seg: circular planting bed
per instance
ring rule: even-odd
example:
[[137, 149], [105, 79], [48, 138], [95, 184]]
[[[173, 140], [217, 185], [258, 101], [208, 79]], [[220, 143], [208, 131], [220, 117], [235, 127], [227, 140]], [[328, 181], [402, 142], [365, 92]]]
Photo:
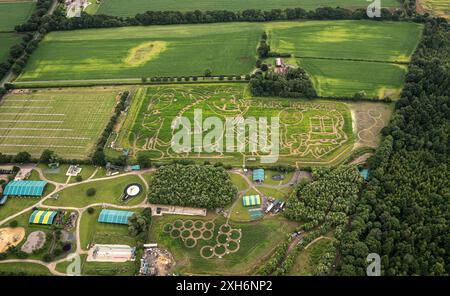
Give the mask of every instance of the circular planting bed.
[[180, 235], [180, 230], [176, 229], [174, 229], [170, 232], [170, 236], [173, 238], [178, 238]]
[[194, 224], [195, 223], [191, 220], [184, 221], [184, 224], [183, 224], [185, 228], [192, 228]]
[[173, 226], [176, 228], [181, 228], [183, 225], [183, 221], [179, 220], [177, 220], [173, 222]]
[[197, 229], [200, 229], [204, 228], [204, 222], [202, 221], [197, 221], [194, 223], [194, 227]]
[[199, 230], [195, 230], [192, 232], [192, 236], [197, 239], [198, 239], [202, 236], [202, 232]]
[[170, 223], [168, 223], [164, 225], [163, 230], [165, 233], [170, 233], [172, 231], [173, 227], [174, 226]]
[[205, 223], [204, 226], [206, 229], [210, 230], [214, 229], [215, 225], [214, 222], [210, 221], [209, 221]]
[[188, 230], [183, 230], [181, 233], [181, 237], [183, 238], [187, 238], [191, 236], [191, 232]]
[[214, 252], [216, 256], [221, 256], [225, 255], [226, 251], [226, 249], [224, 245], [216, 245], [214, 248]]
[[226, 234], [219, 234], [217, 237], [217, 242], [220, 244], [225, 244], [228, 240], [228, 235]]
[[221, 224], [219, 231], [220, 229], [220, 232], [224, 233], [228, 233], [231, 229], [231, 227], [227, 224], [223, 224], [222, 226]]
[[228, 251], [229, 250], [231, 252], [237, 251], [239, 249], [239, 245], [238, 243], [234, 241], [230, 241], [226, 246]]
[[211, 230], [205, 230], [202, 234], [203, 239], [206, 240], [210, 240], [213, 236], [213, 231]]
[[200, 249], [200, 254], [203, 258], [208, 259], [212, 258], [214, 256], [214, 252], [212, 247], [208, 246], [205, 246]]
[[191, 238], [187, 238], [184, 242], [185, 246], [188, 248], [192, 248], [196, 246], [197, 245], [197, 241], [195, 239]]
[[240, 231], [235, 229], [233, 230], [229, 233], [230, 238], [234, 240], [238, 240], [240, 239], [242, 235]]

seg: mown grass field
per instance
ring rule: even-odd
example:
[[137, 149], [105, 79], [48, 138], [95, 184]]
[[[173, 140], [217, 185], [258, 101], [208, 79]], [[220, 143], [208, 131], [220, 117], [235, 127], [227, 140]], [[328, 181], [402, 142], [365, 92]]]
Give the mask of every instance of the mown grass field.
[[30, 1], [0, 0], [0, 32], [13, 31], [15, 26], [25, 22], [32, 13], [36, 5], [34, 2]]
[[295, 227], [295, 223], [291, 223], [281, 219], [265, 219], [259, 222], [245, 223], [238, 223], [230, 222], [230, 226], [234, 229], [242, 229], [242, 237], [240, 240], [240, 249], [235, 253], [227, 254], [222, 258], [214, 257], [210, 259], [204, 259], [200, 254], [200, 249], [206, 245], [215, 245], [217, 233], [220, 225], [226, 222], [224, 218], [219, 216], [214, 219], [215, 227], [213, 239], [209, 240], [199, 240], [196, 247], [190, 249], [185, 246], [181, 238], [172, 239], [169, 234], [164, 233], [163, 228], [166, 223], [170, 223], [177, 219], [187, 220], [182, 216], [167, 215], [153, 219], [150, 234], [150, 241], [158, 242], [161, 247], [166, 248], [172, 253], [177, 264], [176, 271], [184, 275], [190, 274], [227, 275], [241, 275], [250, 274], [272, 250], [285, 235]]
[[401, 91], [407, 70], [407, 65], [372, 62], [358, 62], [343, 60], [336, 60], [314, 59], [306, 58], [299, 60], [299, 65], [311, 74], [311, 78], [315, 88], [319, 96], [351, 96], [360, 91], [364, 91], [370, 97], [377, 97], [382, 98], [387, 95], [393, 98], [397, 98]]
[[228, 23], [230, 24], [187, 25], [136, 27], [85, 30], [66, 32], [61, 31], [48, 34], [28, 63], [23, 74], [19, 77], [19, 81], [86, 79], [109, 78], [129, 78], [159, 76], [171, 76], [202, 75], [206, 69], [212, 70], [213, 74], [244, 74], [250, 72], [256, 61], [255, 47], [263, 30], [256, 24]]
[[[106, 203], [122, 205], [136, 205], [143, 201], [145, 197], [145, 190], [138, 196], [125, 203], [120, 200], [122, 194], [127, 185], [134, 183], [139, 183], [144, 189], [145, 187], [142, 181], [138, 176], [131, 175], [105, 180], [94, 181], [76, 185], [58, 192], [60, 196], [57, 200], [53, 199], [49, 199], [45, 201], [45, 205], [69, 207], [76, 207], [80, 208], [97, 203]], [[93, 196], [87, 196], [86, 191], [90, 188], [96, 189], [96, 194]]]
[[14, 154], [21, 151], [27, 151], [35, 157], [40, 155], [43, 150], [48, 149], [54, 150], [60, 156], [66, 158], [87, 158], [94, 147], [99, 137], [110, 118], [118, 97], [120, 90], [115, 88], [99, 88], [53, 89], [48, 89], [17, 91], [4, 97], [0, 105], [0, 150], [4, 153]]
[[380, 97], [389, 96], [394, 98], [398, 97], [403, 84], [407, 66], [403, 64], [409, 61], [420, 39], [423, 26], [418, 24], [399, 22], [347, 21], [312, 21], [310, 22], [284, 23], [275, 23], [267, 27], [272, 50], [291, 54], [297, 59], [297, 63], [309, 73], [320, 96], [351, 96], [360, 91], [364, 91], [370, 97]]
[[[132, 16], [147, 11], [189, 11], [200, 10], [204, 11], [211, 10], [222, 10], [239, 11], [247, 9], [258, 9], [265, 10], [276, 9], [295, 8], [300, 7], [307, 10], [313, 10], [319, 7], [323, 7], [327, 6], [332, 7], [359, 8], [368, 6], [365, 2], [358, 0], [323, 0], [319, 1], [315, 0], [247, 0], [187, 0], [183, 1], [177, 0], [131, 0], [127, 1], [117, 0], [103, 0], [99, 6], [96, 12], [100, 14], [123, 16]], [[392, 8], [400, 6], [398, 0], [384, 0], [382, 3], [383, 7]]]
[[32, 56], [23, 73], [18, 79], [19, 83], [57, 80], [74, 81], [86, 79], [126, 79], [157, 76], [175, 76], [202, 75], [207, 68], [217, 75], [247, 74], [254, 69], [256, 50], [260, 34], [264, 31], [268, 32], [272, 50], [292, 54], [307, 71], [315, 82], [318, 93], [324, 96], [351, 96], [360, 91], [365, 91], [368, 96], [379, 97], [390, 94], [394, 97], [398, 94], [404, 79], [404, 69], [394, 63], [407, 63], [420, 38], [422, 25], [402, 22], [346, 21], [304, 21], [300, 22], [244, 23], [134, 27], [49, 33]]
[[10, 48], [14, 45], [20, 42], [21, 37], [17, 34], [11, 33], [0, 33], [0, 63], [4, 62], [8, 57], [9, 55]]
[[[183, 157], [198, 160], [220, 161], [236, 165], [242, 164], [243, 158], [253, 158], [259, 162], [261, 157], [268, 154], [259, 149], [251, 153], [247, 126], [244, 142], [238, 139], [243, 133], [234, 128], [234, 142], [227, 141], [234, 147], [234, 152], [225, 151], [226, 144], [225, 127], [220, 136], [219, 147], [223, 148], [224, 152], [209, 152], [205, 149], [210, 148], [212, 142], [203, 141], [203, 147], [200, 153], [193, 151], [194, 147], [193, 133], [194, 109], [201, 109], [203, 118], [216, 117], [225, 124], [225, 118], [253, 118], [257, 121], [261, 118], [267, 118], [269, 128], [273, 117], [279, 118], [280, 125], [279, 132], [279, 162], [291, 164], [304, 163], [313, 163], [318, 165], [339, 160], [341, 155], [351, 148], [354, 141], [351, 114], [345, 104], [337, 102], [325, 101], [292, 100], [276, 98], [253, 98], [244, 96], [245, 87], [240, 84], [224, 84], [222, 85], [195, 85], [148, 87], [145, 95], [135, 97], [132, 105], [137, 107], [130, 109], [127, 119], [131, 123], [124, 123], [124, 128], [117, 137], [116, 148], [130, 148], [133, 156], [142, 153], [156, 160], [165, 160]], [[189, 119], [191, 123], [191, 152], [177, 152], [173, 150], [171, 145], [173, 138], [181, 128], [172, 129], [172, 122], [178, 116], [183, 116]], [[205, 140], [212, 129], [203, 128], [203, 137]], [[237, 151], [239, 144], [245, 146], [245, 151]], [[272, 135], [269, 130], [268, 139], [270, 140]]]

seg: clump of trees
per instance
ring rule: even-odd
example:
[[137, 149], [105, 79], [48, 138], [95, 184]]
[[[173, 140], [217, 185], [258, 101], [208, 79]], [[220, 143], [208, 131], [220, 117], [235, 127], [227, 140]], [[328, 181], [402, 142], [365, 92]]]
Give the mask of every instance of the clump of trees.
[[237, 188], [233, 185], [227, 172], [221, 167], [193, 165], [184, 165], [174, 164], [160, 167], [155, 174], [150, 187], [149, 198], [149, 202], [157, 204], [166, 204], [183, 206], [202, 207], [212, 209], [225, 206], [231, 202], [237, 195]]
[[300, 68], [296, 69], [290, 69], [284, 74], [278, 74], [269, 72], [265, 73], [257, 72], [255, 76], [250, 81], [250, 89], [253, 95], [258, 96], [275, 96], [295, 98], [315, 98], [317, 95], [309, 76], [303, 69]]
[[151, 224], [151, 208], [147, 208], [143, 210], [142, 214], [135, 214], [129, 218], [129, 224], [128, 228], [129, 232], [130, 235], [136, 237], [139, 242], [144, 243], [145, 243], [146, 240], [148, 235], [148, 231]]
[[449, 61], [450, 41], [449, 25], [445, 19], [435, 19], [426, 23], [422, 39], [411, 61], [404, 88], [389, 126], [383, 129], [384, 140], [374, 157], [370, 159], [371, 178], [355, 207], [350, 225], [341, 238], [339, 248], [341, 259], [337, 267], [337, 273], [347, 275], [365, 275], [367, 265], [366, 258], [369, 253], [378, 253], [381, 257], [381, 271], [383, 275], [448, 275], [450, 271], [450, 258], [448, 254], [448, 239], [450, 234], [448, 225], [449, 209], [449, 190], [450, 171], [448, 167], [450, 128], [450, 67]]
[[301, 189], [296, 191], [291, 195], [286, 204], [285, 216], [292, 220], [305, 222], [317, 226], [327, 223], [335, 225], [341, 224], [345, 224], [347, 220], [347, 215], [355, 202], [363, 181], [356, 167], [352, 166], [342, 166], [337, 168], [318, 180], [310, 184], [302, 185]]

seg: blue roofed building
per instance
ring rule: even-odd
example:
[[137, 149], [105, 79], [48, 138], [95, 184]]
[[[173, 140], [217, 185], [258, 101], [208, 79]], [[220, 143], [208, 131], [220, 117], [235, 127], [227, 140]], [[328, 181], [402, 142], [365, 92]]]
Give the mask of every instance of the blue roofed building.
[[3, 196], [22, 196], [41, 197], [48, 182], [46, 181], [27, 181], [29, 180], [24, 181], [20, 180], [21, 181], [12, 181], [7, 184], [3, 192]]
[[100, 214], [98, 220], [98, 222], [104, 223], [117, 224], [127, 224], [129, 223], [128, 219], [135, 213], [130, 211], [114, 210], [103, 209]]
[[253, 182], [264, 182], [265, 178], [265, 174], [264, 169], [254, 169], [253, 172]]

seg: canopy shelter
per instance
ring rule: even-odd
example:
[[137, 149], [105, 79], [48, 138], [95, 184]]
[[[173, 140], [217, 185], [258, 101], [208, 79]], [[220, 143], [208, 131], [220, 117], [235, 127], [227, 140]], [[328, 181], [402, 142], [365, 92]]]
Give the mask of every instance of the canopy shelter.
[[98, 222], [104, 223], [117, 224], [129, 224], [128, 219], [135, 213], [130, 211], [112, 210], [103, 209], [100, 214], [98, 220]]
[[42, 196], [44, 190], [47, 183], [47, 181], [25, 181], [19, 180], [21, 181], [12, 181], [7, 184], [3, 193], [4, 196], [29, 196], [38, 197]]
[[31, 215], [29, 219], [29, 223], [32, 224], [38, 224], [49, 225], [53, 224], [53, 221], [58, 212], [54, 211], [51, 211], [35, 210]]
[[363, 169], [358, 170], [360, 171], [360, 175], [364, 178], [365, 181], [367, 181], [369, 177], [369, 170], [365, 168]]
[[265, 179], [265, 174], [264, 169], [257, 169], [253, 170], [253, 181], [256, 182], [263, 182]]
[[252, 206], [256, 206], [261, 204], [261, 199], [259, 195], [252, 195], [250, 196], [243, 196], [243, 204], [245, 207]]

